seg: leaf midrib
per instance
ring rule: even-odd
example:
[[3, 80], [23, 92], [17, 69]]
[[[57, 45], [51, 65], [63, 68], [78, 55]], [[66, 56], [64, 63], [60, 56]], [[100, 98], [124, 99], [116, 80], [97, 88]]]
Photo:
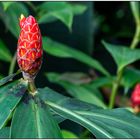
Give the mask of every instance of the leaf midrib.
[[[76, 117], [74, 118], [77, 118], [81, 120], [89, 125], [95, 129], [99, 132], [103, 134], [107, 137], [109, 138], [113, 138], [114, 137], [107, 132], [103, 132], [105, 131], [101, 129], [103, 128], [98, 127], [96, 124], [92, 124], [94, 123], [84, 118], [80, 115], [79, 115], [76, 113], [72, 111], [68, 110], [67, 110], [63, 107], [55, 104], [49, 101], [45, 101], [45, 103], [46, 103], [52, 107], [57, 108], [57, 109], [62, 111], [68, 114], [70, 114], [74, 116]], [[58, 113], [59, 115], [64, 116], [62, 115]]]
[[93, 113], [89, 112], [91, 113], [84, 111], [82, 112], [78, 111], [74, 111], [77, 113], [83, 115], [94, 116], [106, 119], [108, 119], [122, 123], [126, 125], [128, 125], [134, 128], [139, 129], [140, 129], [140, 128], [135, 126], [130, 123], [124, 122], [126, 121], [119, 120], [119, 119], [108, 116], [107, 116], [103, 114], [101, 115], [97, 113]]

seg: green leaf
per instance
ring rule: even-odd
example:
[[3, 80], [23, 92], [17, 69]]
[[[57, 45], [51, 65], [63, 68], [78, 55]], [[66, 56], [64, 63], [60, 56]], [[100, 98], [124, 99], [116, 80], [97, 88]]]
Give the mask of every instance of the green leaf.
[[130, 48], [119, 45], [114, 45], [107, 43], [103, 41], [102, 42], [106, 49], [107, 49], [114, 59], [118, 67], [118, 71], [119, 71], [123, 68], [129, 64], [134, 63], [132, 62], [136, 62], [135, 61], [140, 59], [140, 55], [139, 55], [140, 53], [140, 49], [130, 49]]
[[86, 7], [82, 5], [74, 5], [70, 4], [67, 2], [45, 2], [39, 6], [38, 7], [38, 14], [39, 12], [38, 16], [39, 18], [38, 22], [41, 23], [43, 23], [52, 22], [58, 19], [59, 20], [65, 24], [69, 29], [71, 31], [73, 20], [73, 18], [74, 14], [79, 15], [77, 14], [82, 14], [86, 9]]
[[105, 86], [111, 86], [113, 81], [115, 78], [116, 77], [111, 76], [109, 77], [99, 77], [96, 79], [87, 84], [82, 85], [87, 88], [93, 90], [91, 89], [99, 88]]
[[38, 89], [39, 95], [54, 111], [60, 115], [77, 123], [88, 129], [90, 131], [97, 137], [95, 138], [140, 138], [140, 126], [139, 128], [140, 123], [140, 119], [127, 110], [125, 109], [102, 109], [87, 103], [86, 103], [63, 96], [48, 88], [44, 88], [42, 89]]
[[[88, 83], [92, 80], [91, 79], [86, 73], [78, 72], [66, 72], [62, 74], [61, 75], [56, 73], [49, 73], [50, 76], [48, 77], [50, 81], [54, 82], [59, 80], [66, 81], [72, 83], [76, 84], [74, 85], [79, 85], [83, 84]], [[46, 75], [47, 77], [47, 74]]]
[[139, 2], [134, 1], [130, 1], [130, 5], [132, 12], [133, 15], [137, 24], [139, 24], [140, 19], [139, 14], [140, 10], [139, 12]]
[[138, 70], [134, 68], [126, 68], [123, 75], [121, 83], [125, 88], [131, 88], [131, 87], [135, 85], [133, 84], [137, 84], [135, 83], [140, 82], [140, 70]]
[[0, 60], [7, 61], [5, 62], [10, 62], [12, 58], [12, 56], [10, 52], [7, 48], [6, 46], [0, 38]]
[[6, 26], [15, 37], [18, 38], [20, 29], [19, 24], [19, 18], [21, 14], [25, 14], [23, 15], [28, 16], [28, 11], [26, 7], [23, 3], [19, 2], [13, 2], [8, 8], [5, 12], [1, 13], [1, 17], [4, 22]]
[[5, 127], [1, 129], [0, 130], [0, 139], [8, 139], [10, 134], [10, 127]]
[[71, 7], [74, 14], [75, 15], [83, 14], [85, 12], [87, 8], [85, 5], [79, 4], [72, 4], [72, 6]]
[[13, 2], [7, 2], [9, 1], [5, 2], [2, 2], [5, 12], [8, 8]]
[[14, 77], [20, 73], [18, 70], [17, 72], [9, 75], [8, 76], [1, 79], [0, 80], [0, 86], [1, 86], [12, 80]]
[[19, 81], [13, 82], [0, 88], [0, 129], [5, 125], [12, 113], [12, 112], [15, 108], [19, 102], [21, 100], [22, 96], [26, 90], [27, 83], [23, 81], [17, 80]]
[[34, 97], [34, 98], [28, 95], [25, 95], [23, 100], [20, 103], [18, 107], [17, 107], [12, 120], [11, 129], [11, 138], [61, 138], [61, 133], [57, 124], [50, 113], [49, 109], [44, 103], [44, 102], [37, 97]]
[[[108, 107], [104, 104], [103, 100], [100, 99], [102, 98], [98, 98], [101, 96], [100, 92], [96, 90], [94, 90], [92, 91], [86, 88], [81, 86], [82, 85], [76, 85], [71, 83], [64, 80], [59, 79], [61, 78], [61, 75], [60, 75], [56, 73], [47, 73], [46, 75], [51, 82], [54, 82], [64, 87], [71, 96], [82, 101], [88, 102], [89, 103], [94, 104], [103, 108], [107, 108]], [[100, 95], [98, 95], [99, 93]]]
[[73, 133], [69, 131], [65, 130], [61, 130], [62, 134], [64, 139], [73, 139], [71, 138], [76, 139], [79, 138]]
[[69, 47], [65, 45], [54, 41], [49, 38], [43, 37], [43, 46], [45, 51], [50, 54], [57, 57], [64, 58], [72, 58], [77, 60], [90, 66], [91, 67], [96, 69], [102, 73], [108, 76], [109, 74], [100, 63], [96, 60], [92, 58], [84, 53]]
[[38, 8], [42, 11], [41, 12], [45, 13], [41, 16], [40, 15], [40, 19], [38, 21], [39, 23], [43, 23], [50, 22], [51, 17], [53, 17], [60, 20], [62, 22], [71, 30], [73, 19], [73, 13], [69, 4], [65, 2], [45, 2]]

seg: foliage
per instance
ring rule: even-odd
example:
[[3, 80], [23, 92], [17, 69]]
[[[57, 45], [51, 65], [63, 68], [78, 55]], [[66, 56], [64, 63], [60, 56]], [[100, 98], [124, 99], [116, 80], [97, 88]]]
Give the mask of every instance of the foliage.
[[[107, 71], [99, 61], [85, 53], [72, 47], [54, 40], [51, 38], [43, 36], [43, 45], [44, 53], [63, 59], [69, 58], [81, 62], [86, 66], [93, 70], [97, 73], [96, 69], [100, 75], [82, 72], [67, 72], [63, 73], [53, 72], [44, 72], [45, 77], [52, 83], [54, 83], [62, 87], [64, 92], [60, 93], [47, 87], [41, 88], [37, 88], [36, 95], [34, 96], [30, 93], [27, 81], [21, 78], [17, 80], [14, 79], [21, 73], [19, 69], [16, 73], [14, 73], [15, 63], [15, 54], [12, 59], [12, 54], [2, 39], [0, 41], [0, 60], [10, 64], [10, 75], [4, 77], [2, 73], [0, 75], [1, 76], [0, 83], [0, 138], [89, 138], [89, 136], [81, 136], [68, 130], [60, 129], [60, 124], [65, 122], [66, 119], [70, 120], [81, 126], [88, 134], [92, 134], [93, 137], [100, 138], [140, 138], [140, 117], [135, 115], [133, 109], [125, 103], [120, 103], [123, 100], [119, 100], [119, 104], [115, 103], [116, 96], [119, 95], [121, 99], [125, 99], [129, 101], [129, 95], [123, 93], [128, 93], [139, 80], [140, 71], [137, 69], [128, 65], [134, 65], [134, 63], [140, 59], [140, 49], [135, 49], [139, 42], [140, 31], [139, 6], [136, 2], [130, 2], [130, 6], [133, 14], [136, 25], [136, 32], [130, 46], [117, 45], [103, 41], [101, 43], [110, 54], [117, 65], [116, 74], [114, 75]], [[34, 14], [40, 25], [54, 22], [58, 20], [64, 24], [71, 33], [74, 16], [81, 16], [88, 9], [85, 5], [66, 2], [42, 2], [41, 4], [35, 5], [31, 2], [0, 2], [0, 9], [1, 12], [0, 17], [6, 27], [12, 34], [16, 41], [19, 33], [18, 19], [21, 13], [28, 17], [30, 9]], [[109, 96], [109, 108], [107, 102], [104, 97]], [[114, 103], [118, 107], [114, 109]], [[123, 90], [119, 90], [120, 85]], [[123, 104], [122, 109], [120, 104]], [[62, 94], [67, 93], [66, 96]]]

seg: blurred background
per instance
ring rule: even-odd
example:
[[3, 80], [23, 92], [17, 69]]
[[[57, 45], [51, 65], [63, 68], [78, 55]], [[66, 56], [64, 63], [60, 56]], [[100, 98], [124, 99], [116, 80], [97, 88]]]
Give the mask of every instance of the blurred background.
[[[63, 78], [75, 83], [79, 81], [79, 77], [84, 79], [84, 82], [95, 78], [103, 75], [98, 71], [86, 65], [77, 59], [74, 59], [77, 53], [71, 53], [71, 57], [62, 58], [55, 55], [51, 51], [51, 46], [53, 45], [57, 47], [58, 43], [65, 45], [68, 48], [76, 50], [82, 52], [87, 55], [97, 60], [101, 63], [104, 68], [112, 74], [115, 74], [116, 70], [116, 65], [112, 58], [102, 45], [100, 40], [104, 40], [111, 43], [118, 44], [129, 45], [131, 41], [134, 34], [135, 29], [135, 25], [130, 7], [129, 2], [87, 2], [89, 1], [81, 2], [44, 2], [38, 1], [31, 2], [27, 1], [25, 2], [0, 2], [0, 76], [1, 78], [9, 74], [17, 71], [18, 67], [14, 57], [16, 51], [17, 45], [17, 41], [20, 31], [18, 23], [19, 18], [22, 12], [26, 16], [32, 15], [36, 18], [39, 23], [42, 35], [45, 39], [49, 38], [48, 44], [43, 43], [44, 52], [43, 61], [42, 67], [36, 78], [36, 83], [37, 87], [43, 87], [48, 86], [53, 89], [67, 96], [73, 97], [72, 91], [68, 88], [71, 94], [68, 94], [66, 88], [54, 82], [58, 77], [54, 73], [64, 74]], [[70, 121], [66, 120], [61, 125], [62, 129], [68, 130], [74, 133], [79, 136], [84, 134], [87, 139], [87, 137], [94, 138], [89, 132], [84, 132], [82, 127]], [[103, 98], [104, 102], [108, 102], [106, 97], [104, 94]], [[135, 67], [139, 68], [139, 64], [135, 63]], [[48, 49], [44, 49], [48, 45]], [[69, 49], [65, 51], [70, 52]], [[101, 91], [96, 90], [97, 93]], [[46, 77], [47, 73], [48, 75], [50, 76]], [[62, 56], [64, 54], [62, 51]], [[73, 87], [70, 88], [74, 89]]]

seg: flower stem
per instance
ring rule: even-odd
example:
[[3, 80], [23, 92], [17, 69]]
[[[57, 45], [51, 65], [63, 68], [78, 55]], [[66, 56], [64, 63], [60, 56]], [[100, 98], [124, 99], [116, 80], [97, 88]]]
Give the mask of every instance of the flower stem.
[[16, 62], [16, 53], [15, 53], [12, 59], [12, 61], [10, 65], [8, 75], [13, 74]]
[[124, 69], [121, 69], [117, 74], [116, 82], [115, 80], [112, 87], [112, 90], [109, 104], [109, 108], [112, 109], [114, 106], [115, 98], [119, 87], [122, 76], [123, 72]]
[[140, 31], [140, 26], [137, 26], [135, 34], [132, 42], [130, 46], [131, 49], [134, 49], [137, 45], [139, 43]]
[[35, 84], [34, 80], [33, 79], [29, 81], [28, 82], [28, 89], [30, 93], [34, 96], [35, 95], [37, 90]]
[[[121, 79], [122, 79], [123, 72], [125, 68], [124, 66], [120, 71], [117, 72], [117, 77], [115, 82], [113, 83], [112, 88], [111, 95], [109, 103], [109, 107], [111, 110], [114, 106], [116, 95], [118, 91]], [[137, 46], [140, 40], [140, 20], [137, 19], [137, 21], [135, 18], [136, 22], [135, 20], [136, 24], [136, 28], [134, 36], [130, 46], [131, 49], [135, 49]]]

